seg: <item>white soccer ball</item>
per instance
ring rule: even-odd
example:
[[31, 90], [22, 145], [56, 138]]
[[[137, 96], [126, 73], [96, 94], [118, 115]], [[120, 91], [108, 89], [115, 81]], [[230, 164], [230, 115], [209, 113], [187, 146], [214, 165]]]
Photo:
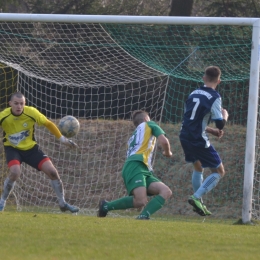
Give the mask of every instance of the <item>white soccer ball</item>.
[[59, 129], [63, 136], [67, 137], [68, 138], [75, 136], [79, 131], [80, 127], [80, 123], [79, 122], [75, 117], [71, 116], [68, 115], [60, 119], [58, 126]]

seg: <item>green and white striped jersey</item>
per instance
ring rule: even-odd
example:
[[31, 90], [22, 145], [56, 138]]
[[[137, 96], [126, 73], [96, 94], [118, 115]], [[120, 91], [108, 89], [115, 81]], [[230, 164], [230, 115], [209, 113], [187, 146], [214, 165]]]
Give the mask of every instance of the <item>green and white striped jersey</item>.
[[156, 142], [156, 138], [160, 135], [166, 133], [153, 121], [147, 121], [149, 122], [144, 122], [139, 125], [138, 126], [128, 141], [127, 158], [126, 162], [131, 161], [141, 161], [147, 165], [148, 169], [152, 171], [152, 157], [154, 149]]

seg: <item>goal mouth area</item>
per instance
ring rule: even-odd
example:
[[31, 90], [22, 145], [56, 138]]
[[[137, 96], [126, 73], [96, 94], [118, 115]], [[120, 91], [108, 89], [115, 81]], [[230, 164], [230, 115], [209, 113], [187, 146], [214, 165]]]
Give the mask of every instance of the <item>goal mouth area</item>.
[[[44, 128], [36, 127], [36, 137], [42, 149], [52, 160], [58, 170], [64, 185], [66, 201], [81, 208], [84, 214], [97, 210], [99, 198], [115, 199], [126, 195], [121, 173], [125, 157], [126, 142], [134, 129], [131, 120], [131, 111], [139, 109], [146, 110], [154, 121], [163, 126], [171, 143], [174, 155], [172, 160], [163, 158], [159, 148], [155, 151], [154, 162], [155, 174], [173, 189], [173, 196], [160, 211], [166, 218], [170, 215], [187, 218], [197, 217], [187, 203], [187, 199], [192, 192], [190, 177], [192, 170], [183, 160], [178, 142], [178, 135], [181, 123], [185, 100], [190, 91], [201, 85], [205, 66], [216, 65], [221, 68], [222, 74], [218, 90], [223, 98], [223, 105], [227, 110], [231, 111], [224, 138], [218, 141], [211, 137], [212, 142], [222, 157], [227, 173], [214, 192], [206, 196], [204, 200], [210, 210], [214, 212], [213, 218], [222, 220], [239, 219], [243, 208], [243, 222], [254, 218], [259, 219], [260, 202], [257, 194], [259, 190], [258, 155], [258, 127], [259, 72], [258, 51], [252, 46], [259, 46], [259, 18], [155, 17], [51, 15], [17, 14], [0, 14], [0, 103], [1, 109], [7, 107], [10, 94], [17, 90], [24, 94], [28, 105], [36, 107], [56, 124], [60, 118], [66, 115], [72, 115], [80, 121], [80, 132], [72, 139], [81, 146], [77, 151], [69, 151], [60, 146], [59, 142]], [[23, 209], [42, 209], [48, 212], [58, 212], [57, 200], [46, 177], [27, 166], [23, 165], [21, 177], [14, 189], [17, 198], [13, 202]], [[2, 183], [8, 173], [2, 151], [2, 164], [3, 170]], [[7, 203], [7, 209], [12, 205], [11, 198]]]

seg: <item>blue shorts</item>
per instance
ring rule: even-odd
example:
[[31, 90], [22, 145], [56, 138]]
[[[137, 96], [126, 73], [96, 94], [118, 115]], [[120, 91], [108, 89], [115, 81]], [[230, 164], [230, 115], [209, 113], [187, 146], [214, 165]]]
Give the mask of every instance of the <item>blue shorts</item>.
[[199, 160], [200, 161], [203, 168], [218, 168], [221, 163], [222, 163], [221, 159], [219, 155], [212, 145], [211, 144], [208, 148], [202, 147], [198, 147], [192, 144], [188, 141], [179, 139], [181, 143], [185, 156], [185, 160], [190, 163], [194, 163]]

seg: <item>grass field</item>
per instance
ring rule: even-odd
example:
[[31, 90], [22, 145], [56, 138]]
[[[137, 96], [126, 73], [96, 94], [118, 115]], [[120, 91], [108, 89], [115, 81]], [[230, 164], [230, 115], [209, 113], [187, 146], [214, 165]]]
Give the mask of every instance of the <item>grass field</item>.
[[259, 244], [260, 240], [260, 225], [235, 225], [224, 223], [202, 222], [198, 223], [172, 220], [164, 221], [160, 220], [140, 221], [130, 218], [100, 218], [87, 216], [66, 214], [40, 214], [20, 212], [5, 211], [0, 214], [0, 225], [1, 229], [0, 236], [1, 259], [8, 260], [36, 260], [46, 259], [51, 260], [70, 259], [99, 260], [145, 259], [149, 260], [154, 259], [170, 260], [174, 259], [201, 260], [206, 259], [237, 260], [248, 259], [252, 260], [260, 258]]
[[[50, 205], [50, 211], [59, 212], [56, 200], [50, 188], [49, 182], [38, 174], [30, 173], [28, 169], [24, 170], [22, 177], [33, 177], [27, 182], [20, 181], [15, 191], [16, 196], [13, 194], [9, 197], [5, 211], [0, 214], [0, 260], [64, 260], [68, 259], [101, 260], [126, 260], [130, 259], [141, 260], [171, 260], [175, 259], [198, 260], [249, 260], [260, 259], [260, 225], [233, 225], [234, 221], [241, 217], [242, 197], [244, 145], [245, 131], [238, 126], [227, 127], [224, 139], [213, 141], [223, 157], [227, 173], [225, 177], [214, 190], [204, 200], [214, 215], [205, 220], [193, 212], [186, 200], [192, 191], [191, 180], [191, 167], [184, 163], [178, 138], [179, 126], [169, 124], [164, 127], [167, 133], [172, 134], [170, 138], [174, 152], [173, 158], [166, 160], [160, 154], [158, 149], [156, 160], [156, 173], [173, 191], [173, 197], [160, 211], [161, 218], [155, 214], [151, 221], [136, 221], [132, 215], [138, 215], [136, 211], [121, 212], [118, 217], [109, 217], [102, 219], [96, 217], [84, 215], [83, 211], [78, 215], [51, 213], [42, 213]], [[108, 127], [105, 121], [88, 123], [89, 128], [94, 127], [93, 134], [97, 132], [96, 136], [89, 138], [83, 136], [80, 142], [84, 156], [75, 164], [66, 161], [77, 161], [72, 155], [64, 153], [64, 159], [61, 155], [54, 164], [59, 167], [69, 201], [83, 209], [96, 210], [100, 198], [113, 199], [122, 196], [121, 166], [126, 149], [118, 144], [125, 144], [125, 135], [119, 135], [114, 143], [116, 136], [107, 140], [107, 129], [122, 129], [125, 133], [129, 127], [129, 122], [122, 122], [117, 126], [111, 121]], [[30, 212], [24, 212], [16, 211], [17, 201], [23, 210], [30, 210]], [[107, 148], [114, 150], [113, 156], [108, 156]], [[57, 152], [56, 148], [50, 144], [49, 151]], [[101, 154], [105, 159], [101, 165], [98, 159]], [[0, 166], [4, 169], [5, 161], [1, 159]], [[1, 174], [0, 179], [2, 184], [6, 175]], [[100, 145], [96, 145], [95, 140], [99, 140]], [[242, 141], [236, 143], [237, 138]], [[100, 149], [93, 151], [93, 147]], [[46, 186], [41, 185], [46, 181]], [[40, 201], [35, 199], [39, 197]]]

